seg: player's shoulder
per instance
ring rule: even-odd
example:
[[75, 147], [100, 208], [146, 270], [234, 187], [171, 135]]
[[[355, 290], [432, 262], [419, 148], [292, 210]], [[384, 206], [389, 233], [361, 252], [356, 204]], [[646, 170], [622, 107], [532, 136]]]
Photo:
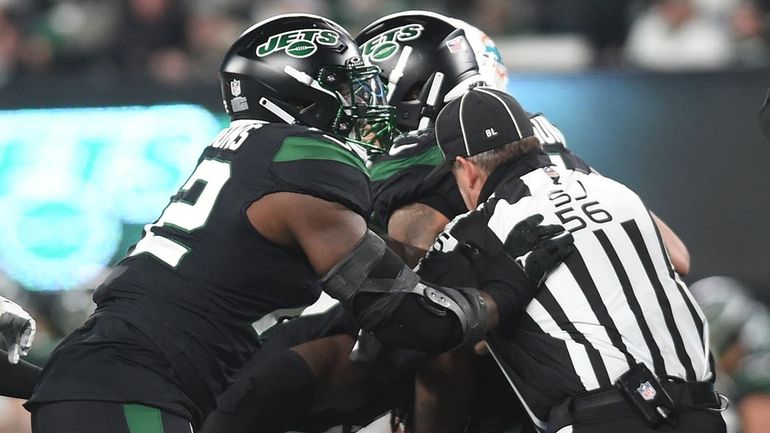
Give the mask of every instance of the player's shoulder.
[[270, 136], [266, 138], [278, 145], [272, 158], [272, 162], [276, 163], [287, 162], [305, 162], [312, 161], [316, 163], [323, 162], [334, 164], [342, 164], [354, 168], [363, 174], [368, 174], [365, 162], [366, 156], [365, 150], [354, 143], [345, 142], [333, 136], [315, 128], [296, 125], [287, 125], [275, 124], [265, 130]]
[[304, 193], [329, 201], [337, 202], [367, 218], [371, 208], [371, 196], [369, 176], [365, 161], [365, 150], [356, 144], [342, 141], [315, 128], [293, 125], [284, 125], [277, 128], [277, 147], [271, 156], [270, 167], [270, 174], [276, 190]]

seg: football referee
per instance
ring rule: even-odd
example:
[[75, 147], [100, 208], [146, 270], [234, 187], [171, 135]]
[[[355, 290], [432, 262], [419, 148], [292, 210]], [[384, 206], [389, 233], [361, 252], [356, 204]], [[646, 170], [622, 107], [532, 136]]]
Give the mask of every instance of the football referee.
[[[561, 224], [573, 234], [577, 250], [546, 278], [542, 289], [519, 320], [501, 324], [487, 339], [493, 355], [539, 431], [560, 433], [605, 432], [643, 433], [666, 432], [725, 432], [719, 396], [714, 390], [714, 371], [708, 344], [708, 325], [703, 314], [673, 269], [669, 256], [647, 208], [636, 194], [622, 184], [593, 172], [554, 166], [544, 154], [524, 111], [512, 95], [486, 87], [475, 88], [449, 103], [437, 117], [436, 136], [446, 160], [440, 168], [452, 170], [467, 207], [482, 210], [496, 236], [504, 240], [515, 224], [532, 214], [543, 214], [545, 224]], [[450, 251], [456, 245], [446, 241], [433, 247]]]

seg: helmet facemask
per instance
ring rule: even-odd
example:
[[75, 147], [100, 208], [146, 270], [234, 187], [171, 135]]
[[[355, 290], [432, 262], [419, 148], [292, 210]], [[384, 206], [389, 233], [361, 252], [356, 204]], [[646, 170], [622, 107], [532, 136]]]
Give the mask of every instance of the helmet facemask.
[[357, 58], [353, 58], [348, 61], [346, 66], [325, 66], [320, 69], [318, 80], [321, 86], [336, 93], [341, 105], [332, 126], [334, 133], [347, 139], [367, 149], [368, 153], [377, 153], [387, 151], [395, 134], [395, 109], [387, 104], [387, 87], [381, 82], [379, 66], [366, 66]]

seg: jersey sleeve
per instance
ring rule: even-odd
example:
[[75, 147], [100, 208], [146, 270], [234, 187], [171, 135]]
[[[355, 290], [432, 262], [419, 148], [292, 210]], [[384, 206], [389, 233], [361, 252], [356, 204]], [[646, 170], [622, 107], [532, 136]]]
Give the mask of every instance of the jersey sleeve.
[[339, 203], [368, 219], [371, 209], [370, 181], [363, 157], [350, 145], [323, 134], [310, 130], [303, 134], [294, 134], [285, 137], [274, 155], [269, 169], [273, 178], [276, 190], [309, 194], [325, 200]]
[[432, 131], [417, 131], [397, 138], [389, 153], [375, 158], [370, 169], [373, 192], [373, 222], [385, 229], [392, 213], [400, 208], [413, 203], [422, 203], [438, 211], [449, 219], [467, 211], [453, 176], [449, 173], [433, 178], [427, 178], [434, 167], [443, 161], [443, 156], [435, 141]]

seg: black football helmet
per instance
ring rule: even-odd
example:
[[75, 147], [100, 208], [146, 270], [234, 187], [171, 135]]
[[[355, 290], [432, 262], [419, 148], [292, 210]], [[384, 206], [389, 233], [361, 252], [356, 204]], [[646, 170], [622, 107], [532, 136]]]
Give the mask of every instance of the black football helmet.
[[[428, 11], [407, 11], [386, 16], [369, 25], [355, 37], [366, 63], [382, 68], [383, 81], [388, 83], [388, 102], [396, 108], [396, 126], [402, 132], [433, 126], [436, 117], [445, 102], [462, 94], [477, 81], [494, 86], [507, 81], [507, 72], [492, 41], [479, 30], [462, 21]], [[488, 78], [481, 68], [498, 68]]]
[[220, 78], [224, 107], [232, 120], [253, 119], [311, 126], [346, 139], [352, 139], [364, 145], [389, 146], [393, 131], [394, 111], [386, 102], [386, 89], [382, 84], [378, 67], [364, 64], [357, 46], [348, 32], [338, 24], [323, 17], [307, 14], [286, 14], [274, 17], [253, 25], [242, 34], [229, 49], [220, 68]]

